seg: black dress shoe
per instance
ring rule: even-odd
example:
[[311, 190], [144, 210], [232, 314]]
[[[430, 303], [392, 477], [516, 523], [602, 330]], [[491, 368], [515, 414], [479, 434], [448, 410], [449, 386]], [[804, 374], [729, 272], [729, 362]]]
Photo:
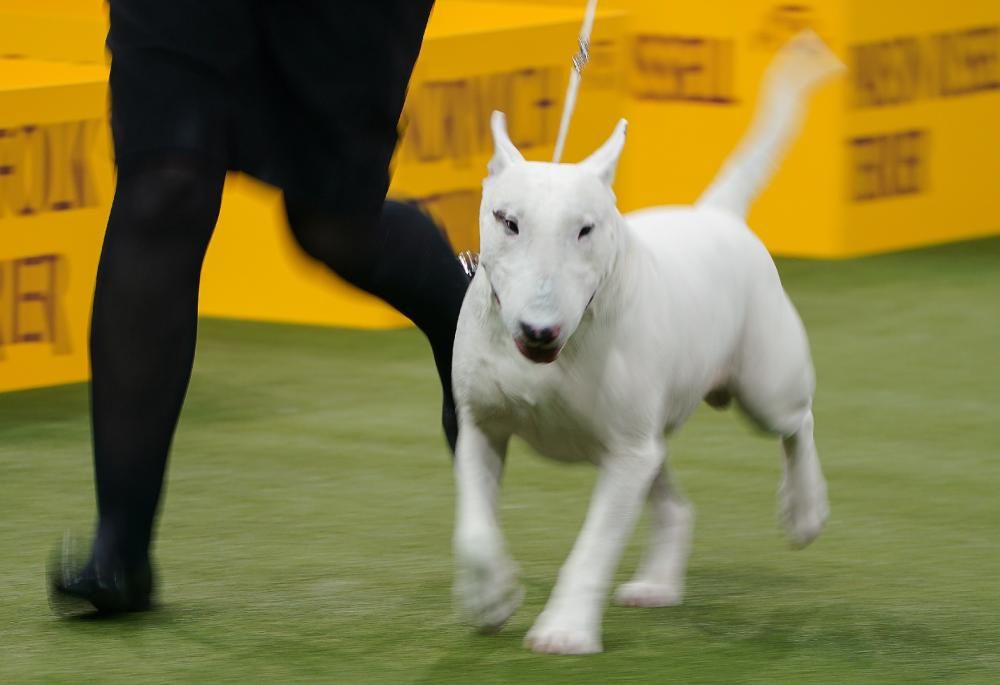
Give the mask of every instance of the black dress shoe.
[[93, 558], [84, 564], [75, 553], [72, 541], [68, 536], [54, 552], [48, 566], [48, 586], [50, 607], [55, 614], [62, 617], [71, 617], [95, 612], [101, 615], [109, 615], [147, 611], [153, 608], [153, 575], [150, 563], [146, 561], [126, 565], [120, 562], [97, 564]]

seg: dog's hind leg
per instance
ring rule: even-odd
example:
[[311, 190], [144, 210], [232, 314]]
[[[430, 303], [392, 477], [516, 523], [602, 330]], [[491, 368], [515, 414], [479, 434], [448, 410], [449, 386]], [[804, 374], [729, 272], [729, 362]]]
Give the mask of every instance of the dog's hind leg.
[[694, 522], [694, 509], [671, 481], [665, 464], [651, 484], [648, 497], [651, 516], [651, 527], [649, 544], [638, 570], [632, 580], [620, 586], [616, 594], [616, 602], [622, 606], [643, 607], [662, 607], [679, 605], [682, 600], [687, 562], [690, 549]]
[[736, 380], [736, 396], [740, 405], [752, 420], [765, 430], [780, 436], [784, 459], [784, 474], [779, 490], [779, 518], [793, 546], [800, 548], [809, 544], [818, 536], [829, 514], [826, 484], [819, 461], [813, 435], [812, 395], [814, 390], [814, 376], [804, 329], [798, 316], [782, 294], [785, 302], [773, 301], [769, 307], [763, 308], [747, 331], [742, 361]]
[[779, 517], [793, 546], [797, 548], [805, 547], [819, 535], [829, 514], [826, 483], [822, 472], [813, 437], [813, 416], [811, 410], [804, 415], [798, 430], [793, 434], [781, 437], [784, 456], [784, 473], [779, 492]]
[[747, 408], [747, 413], [766, 429], [780, 435], [783, 454], [783, 476], [779, 489], [779, 519], [793, 547], [802, 548], [810, 544], [821, 532], [829, 513], [826, 484], [821, 468], [813, 435], [814, 420], [811, 408], [807, 406], [803, 411], [775, 423], [760, 419], [761, 413], [758, 408]]

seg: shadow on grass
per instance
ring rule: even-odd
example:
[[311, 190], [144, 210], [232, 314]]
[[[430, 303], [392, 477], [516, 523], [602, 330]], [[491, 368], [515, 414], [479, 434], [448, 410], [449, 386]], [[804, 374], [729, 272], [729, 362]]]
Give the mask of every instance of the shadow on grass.
[[943, 632], [930, 620], [924, 623], [897, 612], [825, 595], [822, 577], [796, 577], [760, 567], [737, 570], [701, 570], [693, 573], [689, 583], [700, 590], [684, 606], [666, 609], [609, 608], [604, 621], [604, 654], [590, 657], [556, 657], [530, 654], [522, 646], [523, 630], [507, 630], [496, 636], [469, 635], [413, 680], [424, 685], [447, 682], [543, 682], [547, 683], [618, 682], [758, 682], [765, 669], [780, 681], [795, 674], [810, 673], [823, 682], [836, 682], [837, 673], [855, 676], [886, 674], [921, 681], [978, 673], [967, 637]]

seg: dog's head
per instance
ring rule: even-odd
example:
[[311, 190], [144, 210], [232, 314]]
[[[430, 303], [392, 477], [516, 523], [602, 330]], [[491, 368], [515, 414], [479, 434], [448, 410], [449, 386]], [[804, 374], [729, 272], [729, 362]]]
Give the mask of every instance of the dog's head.
[[491, 287], [503, 321], [521, 354], [535, 363], [552, 363], [575, 331], [613, 268], [623, 240], [621, 218], [617, 210], [612, 187], [616, 165], [625, 141], [626, 121], [621, 119], [608, 141], [584, 161], [577, 164], [527, 162], [509, 138], [503, 113], [494, 112], [491, 121], [495, 150], [484, 185], [480, 217], [480, 266]]

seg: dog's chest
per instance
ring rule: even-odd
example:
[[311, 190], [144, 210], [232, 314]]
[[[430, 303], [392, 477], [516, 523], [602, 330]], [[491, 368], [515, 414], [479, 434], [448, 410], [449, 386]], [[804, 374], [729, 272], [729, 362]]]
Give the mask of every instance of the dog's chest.
[[603, 440], [596, 430], [601, 424], [596, 417], [592, 417], [580, 404], [559, 391], [545, 393], [531, 401], [514, 401], [511, 405], [510, 412], [515, 434], [517, 434], [542, 455], [553, 460], [569, 462], [586, 461], [597, 461], [602, 453]]
[[482, 383], [472, 402], [478, 413], [523, 439], [544, 457], [563, 462], [598, 461], [605, 450], [607, 422], [601, 420], [600, 384], [594, 380], [574, 376], [557, 365], [543, 366], [528, 364], [518, 358], [499, 359], [483, 370], [489, 381]]

